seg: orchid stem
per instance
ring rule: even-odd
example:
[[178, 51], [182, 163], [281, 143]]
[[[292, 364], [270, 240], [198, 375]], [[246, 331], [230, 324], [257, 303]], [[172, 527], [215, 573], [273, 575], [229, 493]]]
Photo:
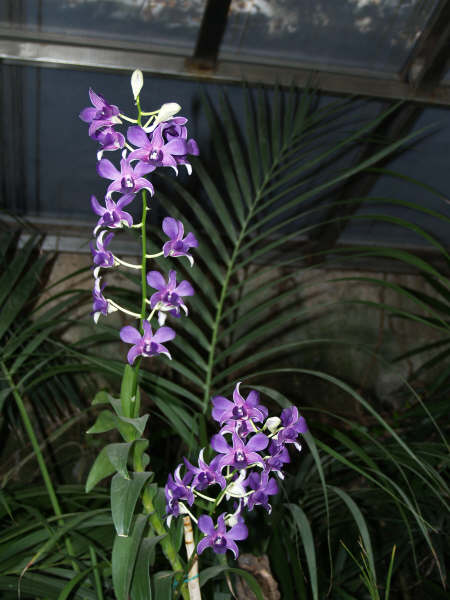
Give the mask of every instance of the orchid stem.
[[150, 322], [154, 315], [157, 309], [157, 306], [155, 306], [152, 310], [147, 318], [147, 321]]
[[196, 495], [206, 500], [211, 502], [215, 502], [215, 499], [205, 495], [201, 493], [194, 489], [193, 492]]
[[124, 115], [120, 113], [119, 116], [121, 118], [129, 122], [134, 123], [138, 123], [138, 121], [137, 119], [133, 119]]
[[114, 301], [110, 299], [108, 299], [107, 302], [113, 306], [118, 310], [124, 313], [137, 318], [140, 318], [140, 315], [129, 310], [124, 308], [118, 304]]
[[[145, 511], [149, 516], [150, 523], [157, 535], [164, 536], [161, 542], [162, 549], [174, 572], [179, 577], [184, 577], [184, 568], [180, 558], [164, 523], [158, 514], [153, 503], [153, 499], [148, 489], [144, 487], [142, 498], [142, 503]], [[146, 273], [147, 247], [146, 227], [147, 203], [147, 197], [146, 190], [142, 190], [142, 217], [140, 225], [133, 225], [133, 227], [142, 229], [141, 240], [141, 315], [133, 314], [140, 322], [139, 326], [141, 334], [143, 331], [143, 324], [145, 320], [147, 288]], [[137, 395], [140, 360], [138, 360], [134, 368], [134, 377], [132, 391], [132, 397]], [[142, 461], [142, 456], [138, 453], [135, 457], [134, 464], [135, 471], [140, 472], [146, 471]], [[190, 600], [188, 588], [185, 582], [181, 581], [180, 590], [183, 600]], [[139, 95], [135, 100], [138, 111], [137, 125], [142, 126], [142, 114]], [[132, 416], [135, 418], [139, 416], [137, 406], [134, 407]]]
[[113, 257], [115, 261], [121, 265], [131, 268], [136, 269], [141, 269], [143, 265], [139, 264], [135, 264], [129, 263], [120, 259], [115, 255], [113, 253]]

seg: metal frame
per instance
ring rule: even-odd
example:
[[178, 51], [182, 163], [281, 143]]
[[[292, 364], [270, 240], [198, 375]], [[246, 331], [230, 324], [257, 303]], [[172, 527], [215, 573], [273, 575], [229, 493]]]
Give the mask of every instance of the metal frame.
[[[128, 72], [138, 68], [148, 73], [171, 77], [233, 84], [246, 83], [305, 87], [309, 85], [328, 93], [364, 96], [385, 99], [387, 103], [392, 100], [408, 101], [392, 122], [382, 127], [376, 134], [398, 137], [412, 127], [425, 104], [450, 106], [450, 84], [439, 84], [447, 68], [450, 51], [450, 0], [440, 0], [408, 59], [398, 74], [388, 74], [366, 70], [335, 67], [324, 69], [322, 65], [308, 64], [292, 61], [280, 65], [274, 60], [241, 54], [222, 53], [218, 59], [221, 42], [226, 26], [228, 12], [231, 0], [208, 0], [192, 57], [175, 47], [36, 32], [28, 32], [22, 29], [0, 27], [0, 60], [16, 64], [37, 65], [48, 67], [119, 71]], [[367, 194], [375, 183], [377, 176], [364, 174], [342, 186], [341, 193], [347, 196]], [[74, 251], [80, 239], [75, 233], [66, 243], [59, 235], [52, 236], [60, 250]], [[340, 233], [339, 229], [320, 233], [319, 247], [335, 245]], [[53, 234], [60, 231], [46, 219], [47, 230]], [[372, 154], [373, 148], [369, 145], [362, 151], [364, 156]], [[317, 244], [317, 239], [308, 243]]]
[[140, 67], [144, 72], [171, 77], [236, 84], [245, 81], [250, 84], [279, 84], [285, 86], [295, 84], [300, 87], [313, 84], [316, 88], [328, 93], [345, 94], [410, 101], [438, 105], [450, 106], [450, 85], [439, 85], [435, 87], [416, 87], [402, 80], [400, 76], [355, 69], [325, 70], [320, 66], [293, 62], [281, 65], [267, 61], [262, 65], [252, 56], [225, 54], [213, 65], [188, 58], [173, 47], [154, 47], [115, 41], [100, 41], [96, 38], [81, 38], [49, 34], [28, 33], [18, 29], [0, 27], [0, 60], [22, 64], [32, 64], [50, 67], [130, 71]]
[[[445, 73], [450, 52], [450, 0], [441, 0], [438, 4], [433, 15], [410, 56], [400, 72], [401, 77], [409, 82], [413, 89], [427, 89], [432, 92]], [[412, 131], [417, 121], [423, 112], [425, 106], [411, 102], [400, 106], [398, 111], [384, 121], [372, 132], [372, 136], [376, 139], [398, 140]], [[322, 227], [317, 230], [310, 242], [311, 251], [320, 256], [323, 251], [334, 247], [347, 223], [348, 219], [358, 210], [360, 202], [342, 207], [331, 209], [325, 216], [324, 221], [332, 221], [339, 214], [340, 220]], [[361, 198], [369, 195], [379, 177], [379, 173], [362, 173], [348, 181], [339, 188], [338, 201], [350, 198]], [[378, 148], [372, 142], [363, 147], [356, 162], [360, 163], [376, 152]], [[389, 104], [385, 101], [381, 109], [381, 113], [388, 108]], [[377, 165], [382, 167], [389, 161], [388, 157]]]

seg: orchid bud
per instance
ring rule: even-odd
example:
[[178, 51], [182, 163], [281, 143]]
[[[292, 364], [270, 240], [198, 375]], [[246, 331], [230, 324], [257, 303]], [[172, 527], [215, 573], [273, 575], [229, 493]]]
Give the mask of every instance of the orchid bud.
[[271, 417], [266, 420], [264, 429], [265, 428], [267, 428], [271, 433], [275, 433], [276, 429], [277, 430], [281, 423], [281, 419], [278, 417]]
[[136, 100], [140, 93], [143, 87], [143, 74], [141, 70], [137, 69], [132, 73], [131, 80], [131, 85], [134, 98]]
[[170, 119], [177, 113], [181, 110], [181, 106], [177, 103], [165, 103], [160, 108], [155, 120], [152, 124], [152, 129], [158, 124], [162, 122], [166, 121]]

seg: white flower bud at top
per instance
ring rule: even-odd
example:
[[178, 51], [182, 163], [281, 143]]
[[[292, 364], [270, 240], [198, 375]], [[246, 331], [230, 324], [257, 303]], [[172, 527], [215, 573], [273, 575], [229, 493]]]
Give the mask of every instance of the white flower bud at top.
[[153, 128], [160, 123], [168, 120], [181, 110], [181, 106], [177, 103], [165, 103], [160, 108], [155, 120], [152, 124], [152, 128]]
[[277, 430], [281, 423], [281, 419], [278, 417], [271, 417], [266, 420], [265, 424], [265, 428], [269, 429], [270, 432], [273, 433]]
[[143, 85], [143, 74], [141, 70], [137, 69], [132, 73], [131, 80], [131, 85], [134, 98], [136, 100], [140, 93], [142, 89]]

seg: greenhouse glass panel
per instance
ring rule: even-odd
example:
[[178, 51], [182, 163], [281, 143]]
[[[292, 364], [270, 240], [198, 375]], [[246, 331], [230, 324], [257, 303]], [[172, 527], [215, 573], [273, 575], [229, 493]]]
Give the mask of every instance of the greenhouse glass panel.
[[[371, 219], [369, 215], [384, 215], [409, 221], [435, 237], [445, 247], [450, 247], [449, 235], [450, 205], [448, 178], [448, 149], [450, 145], [450, 110], [446, 108], [427, 107], [424, 111], [414, 127], [414, 131], [420, 132], [416, 141], [412, 143], [391, 160], [387, 168], [391, 171], [416, 180], [427, 187], [415, 184], [407, 180], [385, 175], [379, 178], [370, 194], [372, 201], [363, 204], [344, 231], [341, 238], [341, 242], [376, 243], [384, 242], [394, 246], [422, 247], [427, 245], [423, 236], [412, 230], [388, 222]], [[414, 205], [426, 211], [415, 210]], [[433, 216], [434, 211], [442, 216]]]
[[0, 25], [20, 27], [28, 31], [69, 35], [96, 37], [100, 39], [114, 39], [119, 41], [143, 43], [160, 46], [175, 46], [186, 54], [190, 54], [195, 44], [206, 0], [28, 0], [5, 0], [0, 8]]
[[242, 53], [251, 57], [278, 63], [295, 61], [313, 65], [319, 65], [326, 69], [342, 67], [367, 69], [392, 74], [399, 71], [432, 14], [437, 2], [433, 0], [375, 0], [277, 0], [232, 0], [230, 14], [221, 52]]

